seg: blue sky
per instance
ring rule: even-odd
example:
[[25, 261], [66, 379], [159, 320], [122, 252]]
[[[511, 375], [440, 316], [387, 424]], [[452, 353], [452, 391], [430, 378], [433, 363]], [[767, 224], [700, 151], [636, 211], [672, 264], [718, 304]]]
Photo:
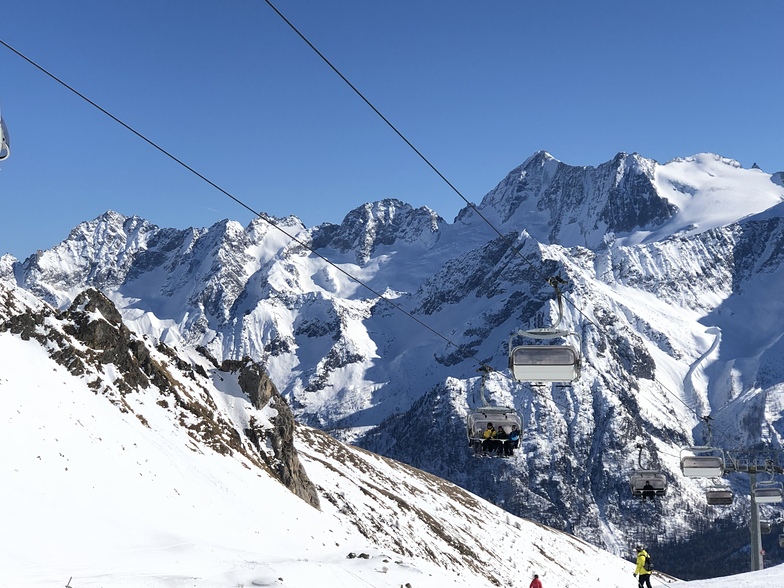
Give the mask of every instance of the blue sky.
[[[470, 201], [477, 202], [511, 170], [541, 148], [567, 164], [596, 166], [625, 150], [664, 162], [706, 151], [736, 159], [746, 168], [756, 163], [769, 173], [784, 170], [783, 3], [778, 1], [668, 0], [653, 2], [607, 1], [441, 0], [275, 0], [275, 4]], [[428, 205], [450, 222], [465, 203], [338, 78], [262, 0], [207, 1], [5, 0], [0, 18], [0, 39], [23, 53], [256, 210], [277, 216], [296, 215], [308, 225], [340, 221], [350, 210], [366, 202], [394, 196], [415, 206]], [[251, 214], [5, 48], [0, 46], [0, 106], [11, 136], [12, 156], [0, 165], [0, 252], [22, 258], [60, 242], [76, 224], [110, 210], [141, 216], [162, 227], [205, 227], [227, 217], [247, 224]]]

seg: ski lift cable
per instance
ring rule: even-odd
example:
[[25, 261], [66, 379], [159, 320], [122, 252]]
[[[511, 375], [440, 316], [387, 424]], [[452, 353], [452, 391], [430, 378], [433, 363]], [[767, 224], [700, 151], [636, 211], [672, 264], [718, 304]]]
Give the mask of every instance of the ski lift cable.
[[547, 276], [529, 260], [524, 257], [519, 249], [515, 247], [513, 242], [497, 228], [491, 222], [476, 206], [465, 197], [462, 193], [397, 127], [353, 84], [341, 72], [270, 0], [264, 0], [267, 5], [314, 51], [335, 74], [348, 85], [351, 90], [408, 146], [412, 149], [417, 156], [453, 191], [507, 244], [509, 248], [532, 268], [538, 274], [549, 283]]
[[[446, 183], [449, 188], [453, 191], [508, 245], [511, 250], [534, 270], [542, 279], [555, 288], [558, 294], [564, 298], [585, 321], [593, 325], [607, 338], [605, 331], [592, 320], [566, 296], [561, 294], [556, 283], [525, 257], [509, 238], [505, 235], [471, 202], [467, 199], [453, 183], [449, 181], [443, 173], [383, 114], [291, 21], [269, 0], [264, 0], [267, 5], [308, 45], [335, 74], [339, 76], [360, 99], [402, 140], [408, 145], [423, 162]], [[656, 380], [662, 388], [685, 406], [699, 418], [701, 418], [696, 409], [691, 406], [671, 391], [660, 380]]]
[[[333, 267], [350, 279], [361, 285], [376, 296], [407, 316], [435, 335], [454, 347], [466, 357], [474, 360], [482, 366], [487, 364], [473, 354], [468, 353], [447, 337], [404, 309], [398, 304], [348, 272], [321, 254], [268, 218], [223, 188], [122, 120], [0, 38], [0, 44], [98, 110], [166, 156], [233, 201]], [[523, 256], [520, 250], [502, 233], [412, 144], [358, 89], [324, 56], [269, 0], [264, 1], [339, 75], [386, 124], [396, 132], [435, 173], [447, 183], [463, 201], [507, 243], [511, 250], [525, 262], [561, 295], [557, 281], [544, 275], [534, 264]], [[564, 299], [588, 322], [593, 325], [606, 337], [606, 332], [563, 294]], [[570, 409], [532, 387], [532, 392], [549, 400], [564, 410]], [[662, 387], [680, 401], [699, 417], [696, 411], [659, 382]]]
[[[441, 339], [449, 345], [454, 346], [463, 357], [472, 359], [477, 362], [480, 366], [492, 369], [483, 360], [461, 348], [458, 344], [406, 310], [394, 301], [342, 268], [276, 223], [269, 217], [257, 211], [243, 201], [220, 186], [131, 126], [52, 73], [42, 66], [1, 39], [0, 44], [95, 108], [114, 121], [212, 187], [302, 247], [318, 257], [351, 280], [362, 286], [375, 295], [378, 299], [383, 300]], [[565, 410], [569, 408], [549, 397], [533, 389], [533, 393], [539, 395]], [[511, 380], [507, 374], [502, 375]]]
[[[513, 242], [505, 235], [471, 202], [463, 194], [386, 116], [317, 48], [270, 0], [264, 0], [267, 5], [290, 27], [294, 33], [302, 39], [335, 74], [390, 128], [406, 145], [410, 147], [421, 160], [456, 194], [503, 240], [512, 251], [526, 263], [546, 282], [555, 288], [557, 293], [561, 295], [556, 281], [551, 277], [546, 276], [538, 267], [524, 256], [519, 248], [515, 247]], [[565, 295], [563, 296], [582, 317], [588, 322], [599, 328], [582, 310], [578, 308]]]
[[27, 62], [110, 118], [157, 150], [242, 207], [280, 232], [299, 245], [312, 253], [353, 281], [359, 284], [372, 293], [379, 299], [383, 300], [447, 343], [453, 346], [467, 358], [472, 358], [482, 366], [486, 365], [484, 361], [462, 349], [459, 345], [403, 308], [391, 299], [342, 268], [276, 223], [269, 217], [256, 210], [214, 182], [146, 136], [129, 125], [22, 53], [1, 39], [0, 44], [4, 46]]

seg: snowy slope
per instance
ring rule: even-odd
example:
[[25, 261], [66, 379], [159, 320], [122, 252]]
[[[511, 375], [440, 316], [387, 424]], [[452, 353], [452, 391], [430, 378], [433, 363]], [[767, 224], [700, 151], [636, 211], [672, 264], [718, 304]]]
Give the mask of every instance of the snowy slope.
[[[4, 481], [0, 494], [0, 512], [6, 532], [0, 540], [2, 586], [187, 586], [399, 586], [406, 583], [457, 586], [526, 585], [532, 569], [559, 586], [585, 586], [582, 571], [591, 561], [602, 561], [613, 572], [605, 575], [600, 585], [621, 586], [632, 565], [564, 534], [516, 518], [443, 480], [338, 442], [317, 431], [301, 426], [296, 438], [306, 468], [319, 490], [323, 507], [320, 511], [298, 498], [242, 454], [217, 452], [195, 438], [153, 387], [128, 391], [119, 404], [107, 393], [121, 368], [104, 363], [105, 387], [91, 376], [77, 376], [50, 357], [49, 351], [36, 340], [0, 331], [0, 448], [0, 468]], [[244, 424], [251, 415], [264, 418], [233, 384], [203, 361], [202, 368], [210, 371], [217, 386], [208, 391], [226, 422]]]
[[772, 177], [758, 169], [744, 170], [738, 162], [711, 154], [703, 153], [689, 158], [677, 159], [655, 168], [654, 181], [657, 191], [677, 207], [678, 211], [668, 223], [647, 235], [640, 231], [624, 244], [630, 245], [637, 242], [662, 240], [671, 235], [692, 235], [718, 227], [729, 225], [781, 203], [784, 199], [781, 187], [772, 181]]
[[[558, 531], [517, 518], [444, 481], [404, 465], [340, 443], [318, 431], [300, 426], [296, 442], [309, 476], [316, 482], [323, 504], [321, 511], [308, 505], [242, 456], [221, 454], [194, 440], [172, 414], [157, 403], [155, 389], [137, 390], [125, 395], [128, 411], [53, 360], [40, 343], [3, 331], [0, 335], [0, 448], [0, 468], [5, 483], [0, 487], [0, 514], [7, 532], [0, 535], [1, 585], [9, 587], [67, 585], [74, 587], [275, 586], [303, 587], [494, 586], [526, 587], [535, 571], [547, 586], [570, 588], [627, 586], [634, 565]], [[243, 419], [255, 411], [234, 385], [225, 380], [209, 393], [226, 419]], [[710, 584], [750, 588], [784, 582], [784, 570], [776, 569]], [[107, 379], [119, 372], [104, 365]]]

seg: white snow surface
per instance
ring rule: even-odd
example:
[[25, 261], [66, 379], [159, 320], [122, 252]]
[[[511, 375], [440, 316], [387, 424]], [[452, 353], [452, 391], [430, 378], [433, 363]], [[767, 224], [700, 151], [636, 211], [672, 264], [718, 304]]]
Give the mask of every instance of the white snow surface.
[[[476, 563], [512, 588], [527, 587], [534, 572], [539, 574], [546, 588], [612, 588], [633, 585], [633, 564], [565, 534], [512, 516], [480, 499], [455, 501], [443, 494], [443, 481], [373, 454], [342, 445], [341, 455], [323, 449], [326, 437], [307, 428], [298, 441], [301, 459], [312, 480], [320, 488], [329, 488], [345, 501], [341, 508], [322, 497], [321, 512], [301, 501], [263, 471], [194, 444], [180, 428], [142, 392], [125, 398], [146, 416], [147, 427], [132, 413], [124, 412], [52, 360], [38, 343], [0, 332], [0, 516], [4, 531], [0, 536], [0, 587], [201, 587], [260, 586], [343, 588], [422, 586], [490, 587], [494, 584], [468, 567], [438, 565], [435, 558], [404, 556], [384, 547], [383, 532], [359, 528], [356, 521], [380, 512], [389, 532], [418, 547], [413, 552], [425, 553], [445, 538], [433, 535], [433, 529], [464, 530], [466, 538], [492, 546]], [[765, 588], [784, 585], [784, 567], [728, 578], [671, 585], [720, 588]], [[226, 383], [212, 392], [226, 412], [242, 418], [250, 409], [235, 387]], [[357, 515], [352, 524], [341, 514], [348, 505]], [[406, 507], [394, 494], [406, 495]], [[367, 557], [347, 558], [350, 552]]]
[[784, 193], [780, 186], [771, 181], [771, 175], [758, 170], [744, 170], [738, 162], [711, 153], [702, 153], [690, 157], [675, 159], [663, 165], [656, 165], [654, 169], [654, 184], [659, 194], [678, 208], [677, 214], [668, 222], [653, 232], [639, 231], [633, 233], [626, 239], [620, 239], [618, 244], [631, 245], [643, 242], [659, 241], [671, 235], [678, 234], [683, 236], [701, 233], [716, 227], [725, 226], [768, 209], [784, 201]]

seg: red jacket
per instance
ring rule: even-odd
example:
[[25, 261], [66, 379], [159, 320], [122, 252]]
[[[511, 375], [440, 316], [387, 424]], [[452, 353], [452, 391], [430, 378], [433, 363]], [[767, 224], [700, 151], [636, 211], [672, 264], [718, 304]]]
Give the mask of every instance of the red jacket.
[[539, 578], [534, 578], [530, 584], [529, 588], [542, 588], [542, 584]]

